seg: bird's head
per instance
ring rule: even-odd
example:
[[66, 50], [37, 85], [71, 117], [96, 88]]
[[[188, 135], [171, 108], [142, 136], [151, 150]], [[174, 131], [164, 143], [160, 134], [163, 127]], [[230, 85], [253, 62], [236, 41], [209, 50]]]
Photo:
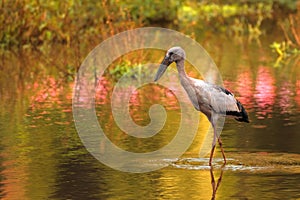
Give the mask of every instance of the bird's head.
[[163, 74], [166, 70], [169, 65], [174, 62], [179, 62], [177, 61], [184, 60], [186, 58], [185, 51], [180, 47], [171, 47], [167, 52], [162, 62], [161, 63], [159, 68], [156, 74], [154, 81], [157, 81]]

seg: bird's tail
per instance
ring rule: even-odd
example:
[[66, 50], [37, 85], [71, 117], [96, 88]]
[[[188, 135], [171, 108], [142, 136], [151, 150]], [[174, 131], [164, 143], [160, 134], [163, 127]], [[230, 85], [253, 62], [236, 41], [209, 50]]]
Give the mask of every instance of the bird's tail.
[[237, 100], [237, 105], [240, 111], [240, 116], [234, 119], [240, 122], [245, 122], [249, 123], [249, 120], [248, 115], [245, 109], [242, 104], [238, 101]]

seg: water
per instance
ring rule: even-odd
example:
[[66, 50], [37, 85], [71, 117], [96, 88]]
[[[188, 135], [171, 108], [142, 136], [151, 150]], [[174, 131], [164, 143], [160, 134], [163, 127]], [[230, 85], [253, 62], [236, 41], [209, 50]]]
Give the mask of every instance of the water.
[[[212, 56], [220, 70], [226, 87], [244, 104], [249, 113], [251, 124], [238, 123], [231, 119], [227, 120], [221, 136], [229, 163], [225, 168], [221, 168], [220, 152], [216, 152], [213, 172], [207, 165], [208, 160], [197, 158], [203, 133], [207, 131], [209, 123], [201, 114], [200, 127], [192, 145], [182, 157], [173, 159], [163, 159], [145, 163], [141, 165], [154, 165], [167, 164], [165, 168], [152, 172], [137, 174], [122, 172], [110, 168], [97, 161], [83, 146], [75, 129], [72, 113], [72, 94], [73, 80], [62, 68], [56, 67], [68, 61], [73, 62], [75, 55], [68, 56], [62, 55], [64, 50], [57, 50], [59, 54], [56, 59], [47, 58], [36, 53], [31, 53], [25, 56], [18, 53], [6, 57], [1, 66], [2, 72], [0, 81], [1, 89], [0, 124], [1, 134], [0, 163], [0, 195], [2, 199], [211, 199], [214, 190], [211, 181], [213, 175], [217, 184], [220, 176], [220, 184], [216, 192], [216, 199], [299, 199], [300, 163], [299, 131], [300, 127], [300, 78], [299, 57], [291, 58], [283, 67], [274, 68], [275, 56], [268, 47], [270, 38], [262, 38], [260, 43], [231, 41], [220, 38], [213, 38], [208, 41], [200, 38], [199, 40]], [[117, 127], [112, 117], [109, 98], [114, 81], [103, 79], [99, 86], [103, 88], [98, 93], [96, 104], [98, 120], [111, 140], [120, 147], [133, 152], [144, 152], [153, 151], [169, 143], [176, 133], [180, 119], [179, 107], [172, 92], [153, 84], [138, 91], [130, 100], [131, 115], [138, 125], [147, 125], [150, 121], [148, 110], [153, 103], [163, 103], [167, 109], [168, 119], [162, 132], [151, 139], [138, 139], [128, 136]], [[151, 62], [158, 62], [162, 55], [152, 58]], [[193, 69], [187, 66], [187, 71], [193, 76]]]

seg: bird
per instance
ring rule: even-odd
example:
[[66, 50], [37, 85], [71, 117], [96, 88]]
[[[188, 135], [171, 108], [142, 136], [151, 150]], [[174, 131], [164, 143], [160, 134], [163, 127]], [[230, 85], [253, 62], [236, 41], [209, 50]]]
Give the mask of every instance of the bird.
[[247, 112], [241, 102], [236, 99], [233, 93], [221, 86], [210, 83], [203, 80], [193, 78], [188, 76], [185, 71], [184, 62], [186, 58], [186, 54], [184, 50], [180, 46], [176, 46], [169, 49], [166, 53], [163, 60], [160, 65], [153, 82], [157, 82], [164, 73], [170, 64], [175, 62], [178, 71], [180, 83], [186, 92], [195, 109], [203, 113], [207, 118], [211, 124], [213, 128], [214, 134], [210, 156], [209, 165], [212, 166], [212, 161], [215, 148], [217, 139], [221, 150], [224, 161], [224, 166], [226, 163], [226, 157], [222, 145], [221, 137], [217, 135], [217, 121], [220, 116], [233, 116], [237, 121], [249, 123], [249, 118]]

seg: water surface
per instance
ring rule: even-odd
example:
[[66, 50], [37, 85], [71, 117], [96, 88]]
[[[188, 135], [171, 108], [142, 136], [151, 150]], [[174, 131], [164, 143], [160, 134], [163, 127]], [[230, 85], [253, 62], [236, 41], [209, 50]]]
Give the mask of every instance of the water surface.
[[[1, 134], [0, 163], [0, 194], [2, 199], [210, 199], [213, 193], [211, 182], [212, 172], [216, 181], [223, 175], [215, 199], [299, 199], [300, 165], [300, 133], [300, 78], [299, 57], [291, 58], [282, 67], [274, 67], [275, 56], [268, 47], [270, 38], [262, 38], [263, 43], [231, 41], [227, 39], [213, 38], [208, 41], [199, 37], [200, 42], [212, 56], [220, 70], [226, 87], [245, 105], [251, 120], [250, 124], [238, 123], [232, 119], [227, 120], [222, 135], [224, 147], [229, 162], [225, 168], [221, 168], [222, 161], [219, 152], [216, 153], [213, 172], [207, 165], [207, 160], [197, 157], [203, 133], [207, 131], [209, 124], [202, 114], [197, 136], [192, 145], [183, 156], [174, 160], [158, 160], [144, 165], [167, 163], [167, 167], [157, 171], [139, 174], [126, 173], [114, 170], [102, 164], [90, 155], [82, 144], [75, 129], [72, 113], [72, 99], [73, 77], [61, 68], [62, 63], [74, 62], [75, 55], [65, 56], [62, 50], [57, 50], [56, 60], [34, 53], [23, 55], [19, 53], [4, 56], [1, 66], [2, 72], [0, 81], [1, 89], [0, 124]], [[137, 91], [132, 97], [130, 103], [130, 112], [133, 119], [138, 125], [147, 125], [150, 121], [148, 113], [150, 106], [156, 103], [164, 104], [169, 116], [163, 130], [151, 139], [137, 139], [123, 133], [115, 124], [111, 111], [110, 97], [115, 80], [108, 75], [99, 82], [96, 102], [97, 114], [99, 122], [111, 140], [120, 147], [133, 152], [145, 152], [152, 151], [165, 145], [173, 138], [180, 122], [180, 110], [175, 97], [171, 91], [152, 84]], [[189, 75], [199, 77], [190, 66], [186, 68]], [[152, 57], [150, 62], [157, 62], [164, 56]]]

